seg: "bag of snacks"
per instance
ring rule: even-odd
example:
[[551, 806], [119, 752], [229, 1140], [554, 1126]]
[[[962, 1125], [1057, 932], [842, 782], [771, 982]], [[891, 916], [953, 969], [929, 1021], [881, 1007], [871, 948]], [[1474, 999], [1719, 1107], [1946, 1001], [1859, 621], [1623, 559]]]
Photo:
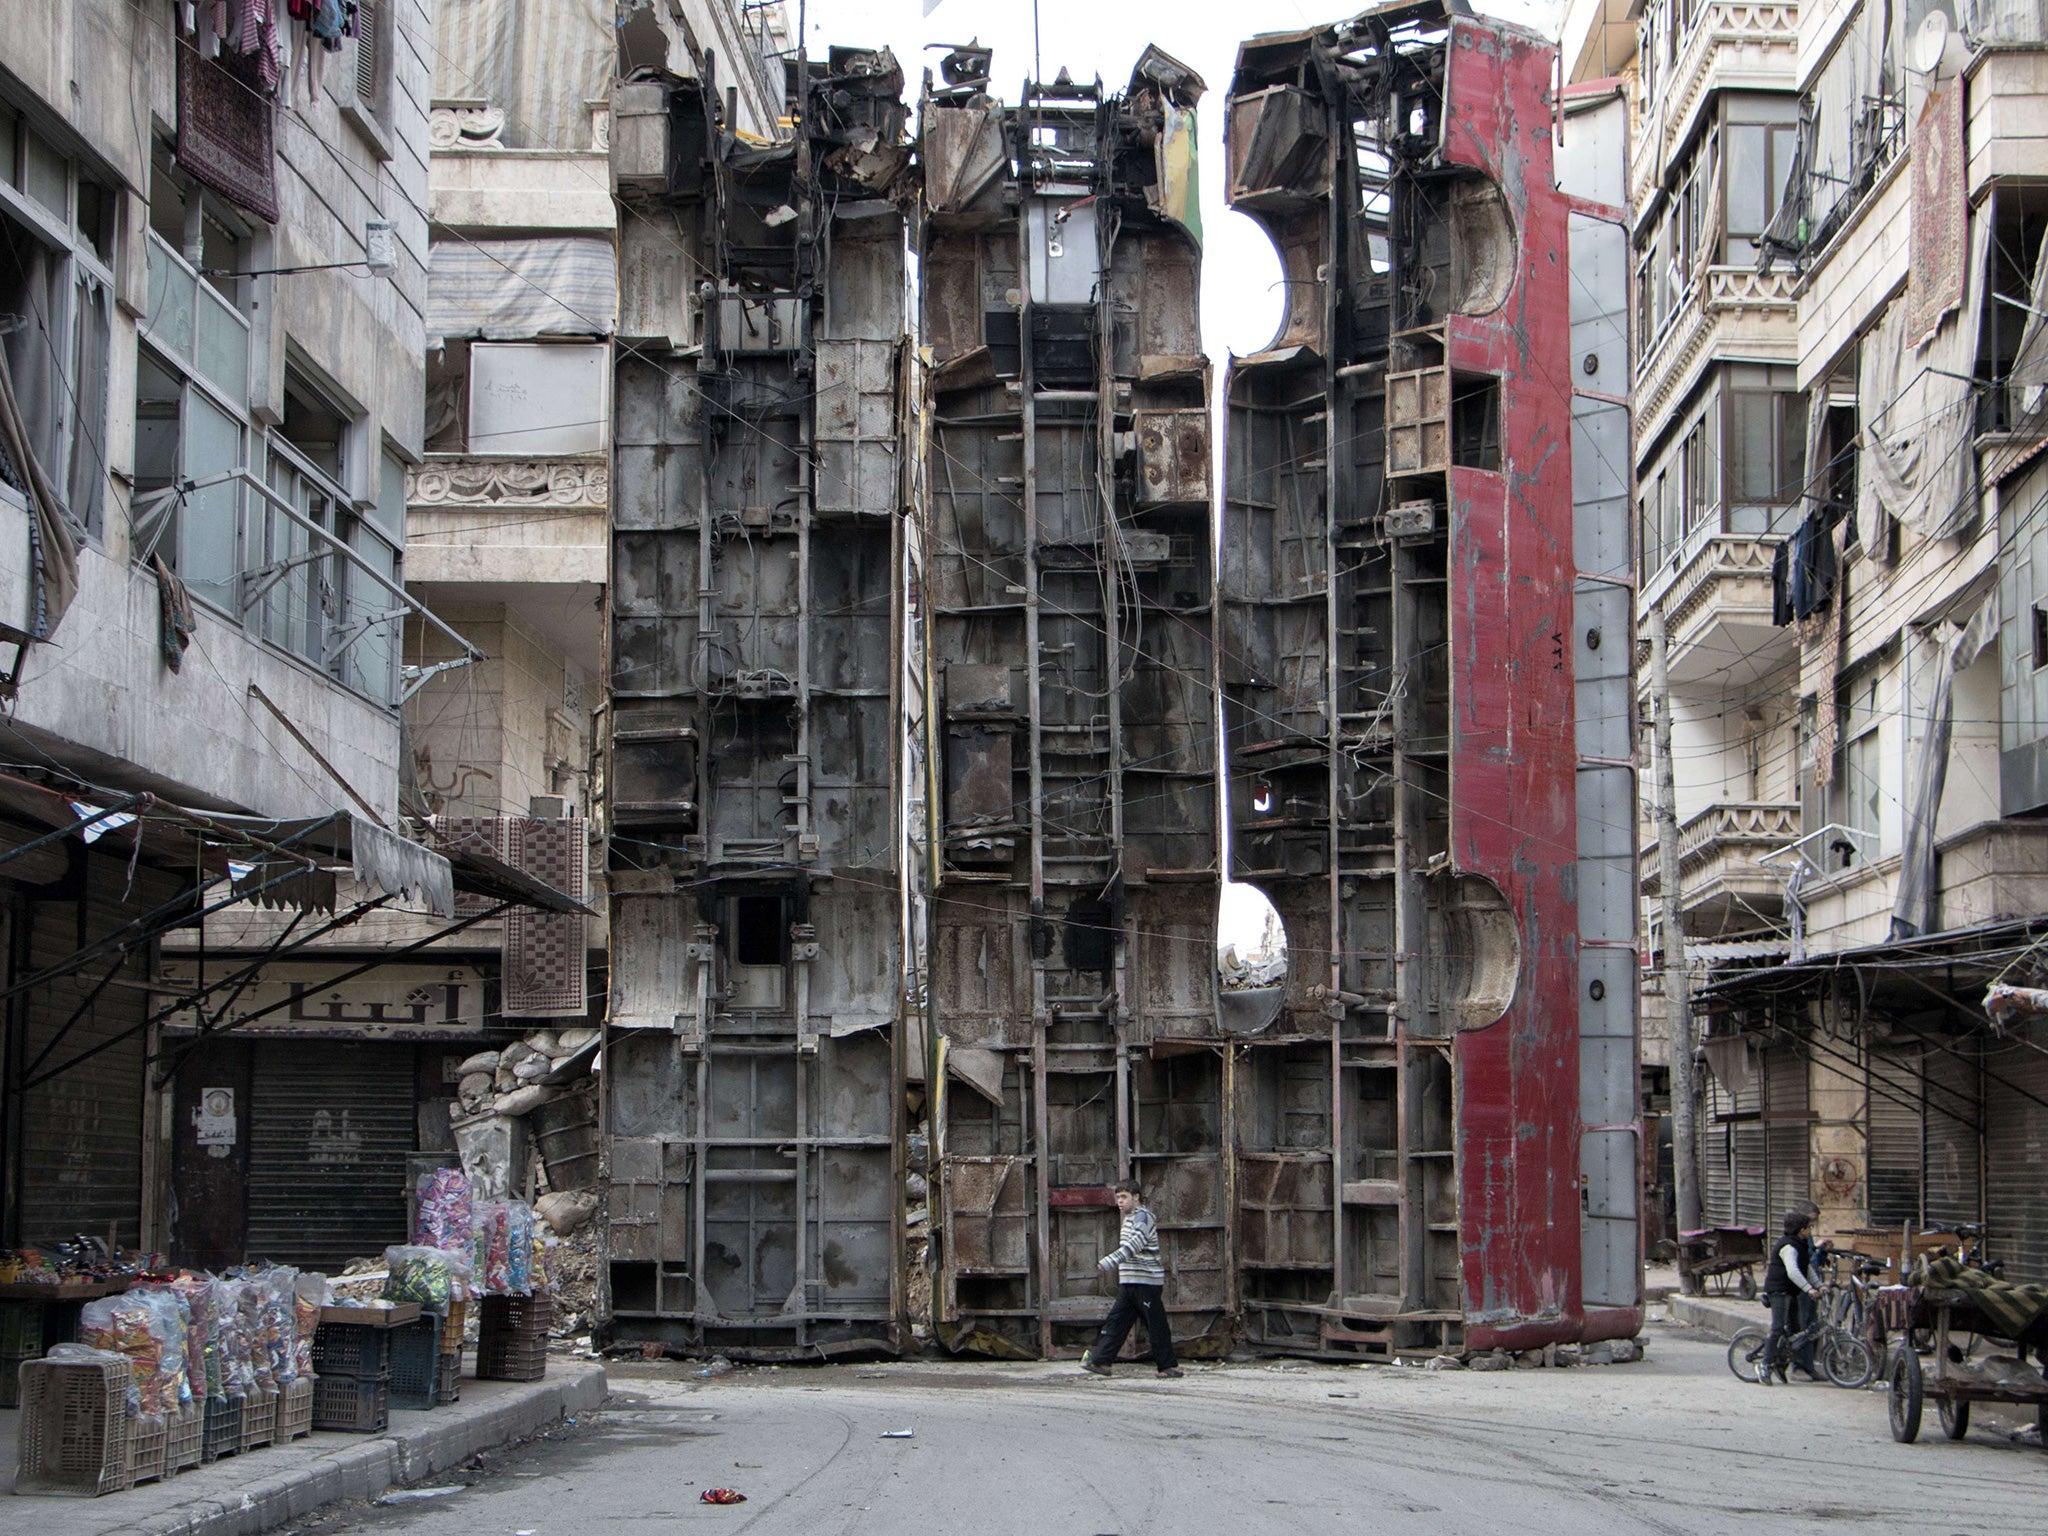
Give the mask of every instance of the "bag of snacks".
[[468, 1299], [472, 1265], [468, 1255], [445, 1249], [411, 1245], [386, 1248], [385, 1255], [389, 1274], [383, 1295], [393, 1302], [411, 1302], [446, 1317], [453, 1302]]
[[313, 1342], [323, 1307], [333, 1304], [332, 1290], [325, 1276], [317, 1273], [299, 1273], [294, 1281], [292, 1298], [294, 1322], [295, 1375], [309, 1376], [313, 1375], [312, 1356]]
[[472, 1243], [473, 1217], [472, 1191], [468, 1177], [458, 1168], [436, 1168], [422, 1175], [417, 1186], [417, 1206], [412, 1235], [412, 1244], [440, 1249], [461, 1250]]

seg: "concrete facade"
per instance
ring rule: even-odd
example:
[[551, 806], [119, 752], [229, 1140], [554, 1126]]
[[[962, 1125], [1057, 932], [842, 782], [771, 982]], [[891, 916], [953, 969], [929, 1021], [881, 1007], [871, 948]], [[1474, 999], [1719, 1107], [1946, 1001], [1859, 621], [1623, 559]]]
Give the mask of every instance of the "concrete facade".
[[[1706, 1059], [1700, 1132], [1708, 1219], [1772, 1223], [1793, 1200], [1814, 1199], [1832, 1228], [1983, 1222], [2024, 1279], [2048, 1269], [2048, 1211], [2017, 1174], [2038, 1131], [2036, 1053], [1993, 1038], [1978, 1000], [1994, 979], [2035, 984], [2034, 918], [2048, 897], [2032, 814], [2043, 800], [2034, 675], [2043, 660], [2030, 567], [2042, 482], [2018, 445], [2038, 439], [2038, 400], [2013, 371], [2032, 334], [2042, 218], [2023, 166], [2038, 169], [2044, 34], [2038, 14], [1917, 21], [1865, 4], [1652, 6], [1632, 25], [1587, 0], [1566, 21], [1581, 63], [1622, 79], [1637, 117], [1628, 170], [1636, 260], [1635, 446], [1642, 613], [1660, 608], [1668, 626], [1683, 897]], [[1645, 853], [1645, 896], [1658, 895], [1655, 860]]]

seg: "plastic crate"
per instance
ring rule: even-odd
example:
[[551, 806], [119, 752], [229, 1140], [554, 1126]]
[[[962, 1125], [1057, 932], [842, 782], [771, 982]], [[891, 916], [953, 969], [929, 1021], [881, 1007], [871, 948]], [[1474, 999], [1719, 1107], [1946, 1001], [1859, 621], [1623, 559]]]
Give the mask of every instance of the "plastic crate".
[[198, 1467], [202, 1462], [204, 1421], [202, 1409], [197, 1403], [189, 1404], [166, 1415], [167, 1434], [165, 1459], [167, 1472], [178, 1472]]
[[129, 1483], [134, 1484], [161, 1480], [173, 1470], [167, 1462], [167, 1422], [163, 1416], [153, 1418], [138, 1418], [129, 1422]]
[[523, 1342], [535, 1337], [544, 1341], [553, 1325], [554, 1309], [551, 1295], [544, 1292], [530, 1296], [500, 1295], [486, 1296], [481, 1300], [479, 1341], [488, 1336], [508, 1337]]
[[389, 1427], [389, 1398], [387, 1382], [346, 1376], [321, 1377], [315, 1381], [312, 1408], [312, 1427], [321, 1430], [361, 1433], [380, 1433]]
[[467, 1322], [468, 1306], [467, 1301], [453, 1301], [444, 1320], [441, 1335], [440, 1350], [441, 1354], [460, 1354], [464, 1345]]
[[275, 1441], [279, 1394], [273, 1389], [263, 1389], [245, 1398], [239, 1450], [245, 1452], [271, 1445]]
[[0, 1349], [0, 1409], [16, 1408], [20, 1405], [19, 1371], [23, 1364], [41, 1357], [43, 1352], [39, 1344], [35, 1349], [20, 1351]]
[[536, 1381], [544, 1378], [547, 1364], [547, 1342], [545, 1338], [519, 1339], [486, 1336], [479, 1341], [475, 1378], [481, 1380], [518, 1381]]
[[461, 1356], [459, 1352], [442, 1354], [439, 1358], [435, 1395], [437, 1404], [452, 1404], [459, 1401], [459, 1387]]
[[241, 1434], [245, 1399], [242, 1395], [211, 1396], [205, 1400], [202, 1458], [206, 1463], [225, 1456], [238, 1454], [241, 1450]]
[[428, 1409], [435, 1405], [438, 1382], [438, 1366], [443, 1319], [437, 1314], [425, 1313], [417, 1320], [391, 1330], [388, 1382], [391, 1407], [411, 1410]]
[[127, 1362], [111, 1363], [34, 1360], [21, 1367], [21, 1416], [14, 1493], [93, 1497], [131, 1487], [126, 1399], [131, 1372]]
[[315, 1331], [312, 1358], [316, 1377], [352, 1377], [368, 1380], [384, 1380], [389, 1372], [391, 1335], [397, 1330], [382, 1326], [345, 1323], [321, 1323]]
[[275, 1443], [281, 1445], [311, 1433], [315, 1382], [313, 1376], [300, 1376], [291, 1382], [284, 1390], [278, 1406]]

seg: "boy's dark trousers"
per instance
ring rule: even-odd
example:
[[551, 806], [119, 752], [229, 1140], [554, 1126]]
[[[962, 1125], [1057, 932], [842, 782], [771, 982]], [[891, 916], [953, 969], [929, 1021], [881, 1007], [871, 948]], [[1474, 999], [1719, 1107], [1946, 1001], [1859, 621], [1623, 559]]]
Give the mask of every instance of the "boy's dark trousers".
[[1163, 1286], [1121, 1283], [1117, 1297], [1092, 1350], [1092, 1360], [1105, 1368], [1114, 1363], [1135, 1321], [1142, 1315], [1147, 1329], [1154, 1361], [1159, 1371], [1173, 1369], [1176, 1365], [1167, 1313], [1163, 1303]]

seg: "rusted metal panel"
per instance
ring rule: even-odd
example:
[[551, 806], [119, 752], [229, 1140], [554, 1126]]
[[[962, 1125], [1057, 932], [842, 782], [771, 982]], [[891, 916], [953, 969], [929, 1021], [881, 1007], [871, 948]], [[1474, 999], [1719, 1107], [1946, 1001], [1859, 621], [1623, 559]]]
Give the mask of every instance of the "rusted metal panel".
[[1155, 1044], [1217, 1039], [1213, 928], [1218, 878], [1207, 363], [1199, 349], [1197, 217], [1186, 150], [1200, 79], [1153, 49], [1122, 96], [1065, 84], [1028, 87], [1025, 101], [997, 109], [1016, 196], [966, 207], [964, 185], [997, 181], [962, 168], [987, 128], [962, 116], [961, 92], [986, 98], [986, 53], [957, 49], [922, 107], [928, 173], [918, 234], [931, 435], [924, 456], [931, 675], [945, 680], [926, 792], [942, 807], [936, 888], [928, 905], [931, 1019], [944, 1070], [933, 1130], [941, 1165], [933, 1326], [948, 1347], [1031, 1355], [1079, 1351], [1105, 1312], [1096, 1260], [1114, 1244], [1117, 1219], [1102, 1190], [1132, 1172], [1150, 1181], [1175, 1279], [1166, 1299], [1186, 1344], [1228, 1339], [1232, 1310], [1221, 1055], [1154, 1063]]
[[906, 703], [904, 689], [903, 218], [891, 195], [907, 164], [900, 71], [886, 51], [837, 50], [792, 70], [794, 138], [764, 146], [706, 130], [696, 151], [718, 174], [673, 175], [649, 217], [675, 230], [706, 290], [701, 348], [620, 361], [607, 750], [613, 992], [604, 1080], [609, 1328], [614, 1338], [774, 1358], [903, 1342], [901, 1048], [906, 897], [901, 817]]
[[[1599, 733], [1575, 675], [1593, 652], [1578, 631], [1626, 624], [1627, 600], [1578, 595], [1578, 571], [1617, 571], [1612, 487], [1574, 487], [1573, 322], [1596, 351], [1601, 315], [1573, 315], [1567, 202], [1555, 189], [1548, 133], [1553, 49], [1519, 28], [1428, 4], [1399, 4], [1320, 31], [1258, 38], [1241, 49], [1227, 136], [1232, 202], [1267, 228], [1290, 291], [1280, 333], [1266, 350], [1235, 362], [1229, 386], [1221, 624], [1237, 872], [1268, 890], [1288, 927], [1291, 964], [1285, 1001], [1238, 1067], [1238, 1265], [1247, 1335], [1270, 1348], [1366, 1355], [1533, 1343], [1611, 1333], [1632, 1191], [1612, 1178], [1622, 1142], [1581, 1137], [1581, 1072], [1593, 1071], [1618, 1136], [1633, 1131], [1606, 1071], [1632, 1044], [1632, 1015], [1589, 1055], [1579, 1049], [1582, 945], [1629, 940], [1581, 921], [1589, 873], [1633, 877], [1633, 814], [1616, 816], [1620, 848], [1584, 846], [1582, 795], [1605, 769], [1581, 773], [1581, 745], [1627, 749], [1627, 731]], [[1602, 683], [1626, 689], [1631, 644], [1600, 657]], [[1601, 1172], [1599, 1210], [1580, 1207], [1586, 1169]], [[1598, 1319], [1587, 1310], [1587, 1266], [1600, 1272]]]

